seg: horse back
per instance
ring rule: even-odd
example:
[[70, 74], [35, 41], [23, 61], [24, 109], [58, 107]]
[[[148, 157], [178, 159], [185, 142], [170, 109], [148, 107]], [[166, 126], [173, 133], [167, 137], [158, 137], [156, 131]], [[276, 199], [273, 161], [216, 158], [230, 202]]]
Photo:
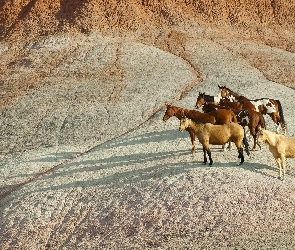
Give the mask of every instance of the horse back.
[[261, 112], [257, 107], [256, 109], [256, 106], [249, 100], [242, 100], [241, 103], [244, 110], [252, 111]]
[[221, 145], [228, 142], [232, 140], [235, 141], [240, 141], [243, 139], [244, 135], [244, 131], [242, 127], [239, 124], [235, 123], [228, 123], [230, 124], [219, 125], [205, 124], [203, 129], [197, 136], [200, 141], [200, 142], [205, 141], [209, 142], [209, 144], [217, 145]]
[[230, 124], [226, 124], [226, 125], [232, 132], [233, 133], [237, 135], [243, 135], [244, 137], [244, 130], [242, 126], [237, 123], [228, 123]]
[[216, 118], [208, 113], [205, 113], [199, 112], [195, 110], [188, 110], [185, 114], [187, 117], [192, 119], [197, 120], [204, 123], [208, 123], [215, 124], [216, 122]]
[[220, 109], [207, 113], [215, 117], [216, 121], [216, 124], [220, 125], [227, 124], [233, 122], [237, 122], [237, 120], [236, 116], [232, 110], [224, 109]]
[[226, 107], [238, 110], [242, 110], [243, 109], [243, 105], [239, 102], [233, 102], [225, 99], [221, 99], [223, 100], [220, 100], [220, 105]]
[[295, 156], [295, 139], [294, 137], [290, 138], [286, 137], [282, 135], [280, 143], [278, 147], [278, 150], [280, 154], [282, 150], [286, 158], [294, 158]]

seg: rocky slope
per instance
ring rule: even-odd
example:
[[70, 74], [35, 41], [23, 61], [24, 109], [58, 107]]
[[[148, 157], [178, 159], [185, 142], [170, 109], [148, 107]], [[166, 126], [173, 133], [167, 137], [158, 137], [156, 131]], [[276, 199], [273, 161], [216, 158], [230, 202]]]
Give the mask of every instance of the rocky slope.
[[[178, 121], [174, 119], [164, 124], [161, 120], [167, 102], [193, 109], [199, 90], [216, 96], [218, 84], [225, 85], [251, 98], [269, 97], [281, 100], [289, 130], [287, 135], [294, 136], [294, 108], [290, 100], [294, 99], [295, 73], [294, 13], [295, 5], [292, 1], [185, 1], [77, 1], [31, 0], [11, 1], [5, 0], [0, 3], [0, 156], [1, 160], [0, 175], [0, 249], [126, 249], [167, 248], [239, 248], [256, 249], [271, 248], [289, 249], [293, 247], [294, 224], [294, 170], [288, 169], [286, 182], [282, 183], [276, 179], [277, 172], [267, 148], [251, 154], [244, 167], [233, 167], [237, 157], [234, 152], [225, 153], [215, 148], [216, 168], [208, 168], [200, 165], [201, 151], [193, 155], [188, 152], [190, 147], [187, 134], [178, 134]], [[267, 118], [268, 129], [275, 130], [271, 120]]]

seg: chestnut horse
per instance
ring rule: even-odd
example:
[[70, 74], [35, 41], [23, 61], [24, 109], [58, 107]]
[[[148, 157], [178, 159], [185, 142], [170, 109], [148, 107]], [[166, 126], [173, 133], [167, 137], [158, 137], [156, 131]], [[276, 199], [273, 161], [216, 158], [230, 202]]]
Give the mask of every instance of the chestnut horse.
[[269, 144], [269, 149], [276, 161], [277, 165], [279, 169], [279, 177], [282, 181], [283, 180], [285, 176], [285, 159], [288, 158], [295, 158], [295, 137], [291, 138], [289, 138], [283, 135], [277, 134], [267, 130], [261, 130], [259, 133], [258, 139], [260, 142], [264, 142], [268, 144]]
[[[167, 109], [163, 117], [163, 121], [167, 121], [170, 117], [175, 116], [180, 120], [181, 119], [185, 117], [185, 116], [190, 118], [195, 119], [201, 122], [206, 123], [210, 123], [214, 124], [217, 122], [216, 121], [215, 117], [208, 114], [203, 113], [193, 110], [187, 110], [183, 108], [166, 104]], [[195, 135], [192, 129], [188, 128], [186, 129], [190, 135], [192, 146], [192, 152], [195, 152], [196, 147], [195, 144]]]
[[[179, 119], [186, 117], [187, 117], [201, 123], [208, 123], [220, 125], [227, 124], [233, 122], [237, 123], [237, 119], [234, 113], [230, 110], [215, 110], [211, 112], [207, 113], [204, 113], [194, 110], [185, 109], [183, 108], [166, 104], [167, 109], [163, 117], [163, 121], [167, 121], [170, 117], [175, 116]], [[195, 135], [190, 130], [186, 130], [189, 132], [191, 140], [192, 146], [192, 152], [196, 151], [195, 150]]]
[[252, 110], [254, 110], [264, 115], [267, 114], [269, 115], [277, 126], [277, 133], [280, 125], [284, 133], [286, 134], [286, 123], [284, 119], [283, 110], [280, 102], [281, 101], [268, 98], [263, 98], [252, 100], [249, 99], [243, 96], [241, 96], [224, 86], [219, 86], [218, 84], [218, 86], [221, 91], [220, 93], [221, 97], [227, 99], [231, 101], [241, 102], [243, 105], [243, 109]]
[[213, 163], [209, 144], [217, 145], [221, 145], [226, 143], [230, 141], [234, 142], [237, 148], [239, 154], [238, 156], [241, 160], [240, 164], [243, 164], [244, 159], [242, 144], [243, 141], [247, 153], [249, 156], [248, 143], [246, 138], [244, 135], [244, 131], [243, 127], [236, 123], [231, 123], [223, 125], [216, 125], [205, 123], [207, 124], [198, 124], [192, 120], [188, 118], [183, 118], [180, 122], [179, 130], [182, 131], [188, 128], [191, 128], [197, 137], [199, 141], [203, 146], [204, 158], [204, 165], [207, 161], [206, 152], [209, 158], [209, 165], [211, 166]]

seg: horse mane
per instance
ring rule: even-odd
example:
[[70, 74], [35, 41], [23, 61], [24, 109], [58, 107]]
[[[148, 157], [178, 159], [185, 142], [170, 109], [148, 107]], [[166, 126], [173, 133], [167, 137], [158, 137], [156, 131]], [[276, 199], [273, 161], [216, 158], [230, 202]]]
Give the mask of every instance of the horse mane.
[[194, 118], [190, 118], [194, 123], [198, 124], [202, 124], [204, 123]]
[[206, 95], [205, 93], [204, 98], [206, 102], [214, 102], [214, 96]]
[[245, 97], [240, 94], [234, 91], [233, 92], [230, 88], [224, 87], [234, 95], [238, 96], [242, 97], [240, 96]]
[[233, 95], [245, 97], [246, 96], [241, 95], [238, 93], [225, 86], [219, 86], [219, 88], [225, 88], [233, 94]]

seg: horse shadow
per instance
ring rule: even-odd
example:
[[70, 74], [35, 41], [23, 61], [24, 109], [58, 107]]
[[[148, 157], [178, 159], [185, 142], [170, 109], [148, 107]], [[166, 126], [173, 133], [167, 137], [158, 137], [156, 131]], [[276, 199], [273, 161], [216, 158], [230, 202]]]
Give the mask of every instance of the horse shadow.
[[69, 159], [75, 155], [79, 154], [82, 152], [73, 151], [70, 151], [66, 152], [53, 152], [52, 154], [48, 154], [44, 155], [44, 157], [36, 159], [29, 160], [26, 162], [39, 163], [54, 162], [58, 162], [64, 160]]
[[[208, 164], [204, 164], [200, 161], [193, 160], [188, 162], [161, 163], [138, 169], [134, 169], [121, 172], [114, 172], [110, 175], [84, 180], [73, 181], [65, 184], [53, 185], [38, 189], [32, 192], [43, 192], [57, 190], [61, 190], [80, 187], [81, 188], [98, 186], [103, 189], [116, 188], [120, 189], [127, 186], [131, 187], [139, 184], [144, 185], [147, 181], [154, 180], [162, 180], [168, 177], [169, 178], [178, 177], [172, 182], [176, 182], [180, 179], [184, 178], [184, 174], [193, 169], [206, 168], [218, 168], [239, 167], [247, 171], [254, 172], [269, 178], [278, 179], [276, 173], [276, 169], [265, 164], [258, 164], [246, 163], [239, 165], [233, 162], [223, 163], [217, 162], [210, 167]], [[44, 179], [58, 178], [64, 176], [70, 176], [74, 174], [94, 171], [105, 168], [124, 165], [123, 157], [114, 157], [113, 160], [112, 166], [105, 165], [103, 166], [95, 164], [95, 161], [86, 161], [91, 166], [72, 170], [68, 170], [60, 173], [48, 174], [47, 176], [43, 176]], [[176, 152], [166, 152], [162, 157], [159, 155], [150, 155], [151, 158], [147, 157], [143, 157], [142, 161], [154, 159], [156, 162]], [[181, 150], [176, 153], [175, 157], [182, 155], [186, 155], [189, 153]], [[275, 173], [272, 175], [264, 172], [265, 169], [271, 170]]]
[[[168, 177], [169, 178], [177, 177], [174, 182], [180, 178], [184, 178], [184, 174], [193, 169], [207, 168], [221, 168], [238, 167], [270, 178], [277, 179], [276, 168], [263, 164], [247, 162], [239, 166], [236, 162], [229, 162], [225, 163], [215, 162], [211, 167], [207, 164], [203, 164], [203, 162], [196, 159], [184, 162], [159, 163], [164, 159], [171, 156], [176, 157], [192, 154], [186, 150], [180, 150], [176, 151], [162, 152], [143, 155], [141, 154], [135, 154], [128, 156], [128, 164], [139, 164], [146, 163], [147, 167], [136, 169], [132, 169], [120, 172], [116, 171], [109, 175], [96, 178], [82, 180], [72, 181], [68, 183], [56, 185], [51, 185], [47, 187], [40, 188], [31, 192], [43, 192], [57, 190], [64, 190], [64, 189], [81, 187], [81, 188], [98, 186], [103, 189], [116, 188], [120, 189], [120, 188], [128, 186], [143, 185], [152, 179], [155, 180], [162, 180]], [[42, 176], [43, 179], [48, 180], [60, 177], [69, 176], [76, 174], [81, 174], [90, 172], [118, 167], [122, 167], [126, 165], [127, 156], [114, 156], [101, 160], [88, 160], [80, 162], [78, 168], [71, 169], [71, 167], [78, 163], [71, 163], [63, 165], [63, 171], [49, 173], [45, 176]], [[262, 170], [272, 170], [274, 174], [268, 174]], [[156, 164], [151, 164], [152, 160]], [[137, 158], [140, 155], [141, 159]]]
[[113, 168], [118, 168], [123, 167], [128, 165], [139, 164], [153, 165], [153, 162], [161, 161], [165, 159], [174, 157], [178, 157], [182, 155], [186, 155], [191, 154], [188, 150], [180, 150], [176, 151], [161, 152], [147, 153], [141, 153], [143, 152], [133, 154], [123, 155], [115, 155], [101, 159], [90, 159], [82, 161], [63, 164], [59, 167], [60, 170], [58, 174], [55, 170], [54, 175], [50, 174], [43, 178], [54, 178], [58, 176], [65, 176], [72, 175], [77, 173], [82, 174], [86, 172], [105, 170], [110, 170]]
[[[152, 178], [164, 178], [168, 176], [179, 175], [191, 169], [206, 167], [209, 166], [202, 163], [203, 157], [203, 150], [197, 149], [200, 153], [198, 155], [192, 154], [189, 148], [172, 151], [150, 152], [144, 152], [144, 146], [142, 151], [125, 155], [112, 155], [99, 159], [95, 159], [95, 154], [99, 155], [100, 151], [107, 150], [117, 147], [132, 146], [141, 144], [144, 145], [151, 142], [158, 142], [183, 138], [189, 138], [176, 130], [164, 130], [166, 131], [154, 132], [120, 138], [106, 142], [92, 150], [93, 156], [87, 159], [80, 158], [80, 161], [73, 161], [66, 163], [62, 163], [53, 170], [42, 176], [42, 179], [52, 179], [62, 177], [71, 176], [77, 174], [81, 175], [97, 171], [102, 171], [125, 167], [129, 165], [140, 165], [145, 164], [145, 167], [123, 171], [116, 171], [107, 176], [91, 179], [75, 181], [65, 184], [47, 187], [36, 190], [40, 192], [55, 189], [62, 189], [74, 187], [105, 186], [122, 186], [126, 184], [132, 185]], [[248, 171], [252, 171], [271, 178], [276, 178], [276, 175], [270, 175], [264, 172], [263, 169], [277, 170], [265, 164], [245, 162], [238, 166]], [[237, 167], [237, 162], [232, 163], [230, 162], [224, 163], [214, 162], [212, 167], [216, 167], [220, 168], [227, 167]], [[176, 158], [190, 155], [191, 159], [182, 162]], [[58, 158], [71, 152], [60, 152]], [[174, 159], [168, 164], [166, 158]], [[50, 160], [52, 156], [40, 160]], [[219, 152], [222, 148], [216, 148]]]
[[[65, 169], [62, 175], [73, 174], [77, 172], [93, 171], [103, 169], [107, 169], [124, 166], [127, 162], [130, 164], [139, 163], [143, 163], [157, 159], [159, 160], [176, 155], [190, 153], [189, 147], [187, 150], [182, 150], [167, 152], [146, 153], [143, 151], [136, 154], [130, 154], [122, 156], [118, 155], [114, 155], [110, 157], [96, 160], [97, 159], [91, 159], [79, 162], [72, 161], [68, 163], [62, 163], [65, 161], [73, 159], [74, 160], [76, 155], [84, 156], [84, 152], [69, 151], [67, 152], [53, 152], [42, 156], [36, 159], [31, 159], [26, 162], [31, 163], [51, 163], [56, 166], [53, 168], [56, 170], [61, 168]], [[138, 145], [145, 145], [149, 143], [173, 140], [186, 137], [186, 135], [175, 130], [164, 130], [166, 131], [151, 132], [143, 134], [131, 136], [126, 136], [110, 140], [95, 147], [88, 151], [87, 153], [93, 153], [98, 154], [102, 151], [118, 147], [124, 147]], [[20, 174], [13, 177], [31, 177], [39, 173], [22, 173]], [[74, 170], [70, 168], [78, 165], [80, 165], [84, 167]]]
[[[264, 176], [270, 178], [277, 179], [277, 168], [274, 167], [266, 164], [254, 162], [248, 162], [246, 161], [242, 164], [235, 164], [223, 163], [219, 164], [219, 167], [238, 167], [246, 171], [248, 171], [256, 173], [262, 176]], [[273, 174], [269, 174], [265, 172], [265, 170], [269, 170], [273, 171]]]
[[[152, 179], [156, 180], [159, 179], [163, 180], [167, 177], [171, 177], [178, 176], [179, 179], [184, 177], [180, 175], [188, 171], [197, 167], [195, 162], [181, 162], [167, 164], [167, 163], [153, 165], [151, 166], [138, 169], [134, 169], [121, 172], [115, 172], [110, 175], [104, 176], [100, 178], [94, 178], [90, 180], [83, 180], [70, 182], [66, 184], [57, 185], [53, 185], [33, 191], [34, 192], [43, 192], [55, 190], [62, 190], [64, 189], [81, 187], [83, 188], [87, 187], [100, 186], [103, 190], [103, 188], [107, 189], [111, 187], [114, 188], [121, 188], [127, 186], [137, 185], [141, 182], [144, 186], [144, 183]], [[84, 170], [67, 171], [59, 174], [49, 175], [43, 178], [47, 179], [65, 175], [71, 175], [75, 173], [81, 173], [84, 171], [93, 171], [97, 170], [97, 166], [93, 166]]]
[[163, 141], [169, 141], [181, 138], [186, 138], [189, 140], [188, 134], [184, 133], [180, 133], [179, 131], [175, 129], [170, 129], [172, 130], [166, 130], [158, 132], [149, 132], [144, 134], [125, 137], [124, 139], [120, 138], [113, 140], [111, 140], [99, 146], [97, 146], [101, 149], [107, 149], [115, 147], [124, 146], [130, 146], [134, 145], [145, 144], [154, 142], [158, 142], [159, 143]]

